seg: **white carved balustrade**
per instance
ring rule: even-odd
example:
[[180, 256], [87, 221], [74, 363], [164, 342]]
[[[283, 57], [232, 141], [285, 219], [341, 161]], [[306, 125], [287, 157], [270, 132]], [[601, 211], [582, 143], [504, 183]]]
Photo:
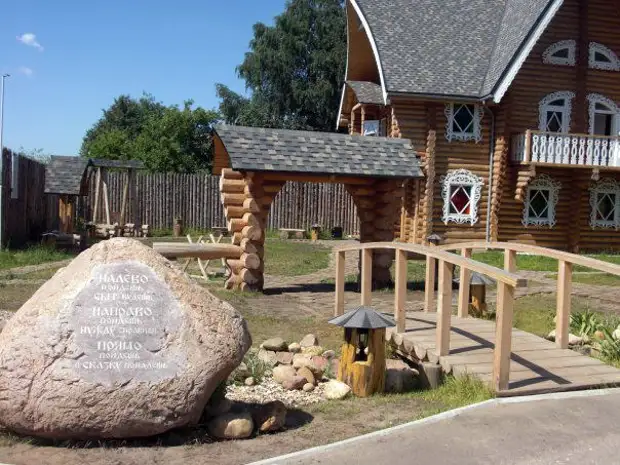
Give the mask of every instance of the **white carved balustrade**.
[[560, 165], [572, 165], [614, 167], [620, 166], [620, 138], [616, 137], [592, 135], [553, 133], [548, 133], [537, 131], [527, 131], [526, 133], [513, 136], [512, 145], [512, 160], [516, 162], [553, 164]]

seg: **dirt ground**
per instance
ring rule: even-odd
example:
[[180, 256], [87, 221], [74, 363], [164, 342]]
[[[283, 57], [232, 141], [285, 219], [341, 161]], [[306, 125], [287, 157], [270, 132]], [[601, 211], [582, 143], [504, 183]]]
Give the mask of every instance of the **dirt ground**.
[[361, 400], [357, 399], [314, 405], [302, 410], [288, 411], [286, 431], [275, 434], [263, 435], [250, 440], [218, 442], [208, 442], [203, 429], [174, 432], [151, 440], [139, 440], [127, 442], [117, 441], [52, 445], [30, 439], [6, 438], [0, 441], [0, 462], [17, 465], [81, 465], [85, 464], [108, 465], [186, 465], [227, 465], [244, 464], [344, 439], [416, 419], [442, 407], [441, 404], [407, 396], [394, 396]]

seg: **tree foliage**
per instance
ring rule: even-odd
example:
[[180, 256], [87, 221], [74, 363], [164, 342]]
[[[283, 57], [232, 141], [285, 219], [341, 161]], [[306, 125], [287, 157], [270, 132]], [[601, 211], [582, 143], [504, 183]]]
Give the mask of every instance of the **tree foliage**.
[[220, 111], [226, 123], [253, 126], [312, 129], [329, 131], [334, 129], [343, 81], [346, 56], [346, 19], [342, 0], [289, 0], [284, 13], [276, 17], [274, 27], [260, 23], [254, 24], [254, 37], [250, 43], [250, 50], [237, 70], [239, 77], [245, 80], [246, 88], [251, 91], [251, 98], [242, 97], [221, 84], [217, 85], [217, 94], [221, 98]]
[[138, 100], [125, 95], [118, 97], [108, 109], [104, 110], [103, 115], [97, 123], [87, 132], [82, 144], [80, 155], [85, 157], [121, 160], [142, 160], [151, 171], [193, 172], [211, 167], [212, 152], [211, 127], [219, 116], [217, 112], [205, 110], [199, 107], [194, 108], [191, 100], [186, 101], [183, 106], [166, 106], [149, 95], [144, 95]]

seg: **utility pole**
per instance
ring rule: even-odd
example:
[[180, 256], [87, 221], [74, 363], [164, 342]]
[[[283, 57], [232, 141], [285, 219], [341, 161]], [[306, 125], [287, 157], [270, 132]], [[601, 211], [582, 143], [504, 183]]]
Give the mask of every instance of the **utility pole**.
[[0, 82], [0, 250], [2, 249], [4, 239], [3, 235], [4, 227], [3, 221], [4, 215], [3, 182], [3, 133], [4, 111], [5, 80], [6, 78], [11, 76], [8, 74], [2, 74]]

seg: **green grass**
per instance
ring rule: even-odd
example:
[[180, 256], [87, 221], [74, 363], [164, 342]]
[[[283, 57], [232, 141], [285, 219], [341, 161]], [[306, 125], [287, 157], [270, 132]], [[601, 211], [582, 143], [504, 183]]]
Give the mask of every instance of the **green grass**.
[[[573, 273], [572, 280], [574, 283], [578, 283], [590, 285], [611, 286], [620, 286], [620, 276], [612, 275], [604, 273], [589, 273], [585, 274]], [[550, 279], [557, 279], [557, 273], [553, 273], [545, 276]]]
[[0, 270], [40, 264], [50, 262], [63, 260], [74, 257], [72, 254], [49, 247], [39, 246], [34, 246], [27, 249], [19, 250], [0, 250]]
[[[557, 271], [558, 267], [558, 261], [551, 258], [531, 255], [517, 254], [517, 270], [540, 271]], [[490, 251], [486, 252], [478, 252], [473, 254], [474, 259], [491, 265], [499, 268], [503, 268], [504, 258], [504, 253], [500, 251]], [[610, 263], [620, 264], [620, 255], [608, 254], [592, 254], [586, 256]], [[573, 271], [592, 271], [591, 269], [581, 266], [575, 266]]]
[[276, 276], [297, 276], [306, 275], [326, 268], [329, 264], [330, 249], [321, 245], [304, 242], [285, 241], [275, 240], [267, 240], [265, 247], [265, 273]]

